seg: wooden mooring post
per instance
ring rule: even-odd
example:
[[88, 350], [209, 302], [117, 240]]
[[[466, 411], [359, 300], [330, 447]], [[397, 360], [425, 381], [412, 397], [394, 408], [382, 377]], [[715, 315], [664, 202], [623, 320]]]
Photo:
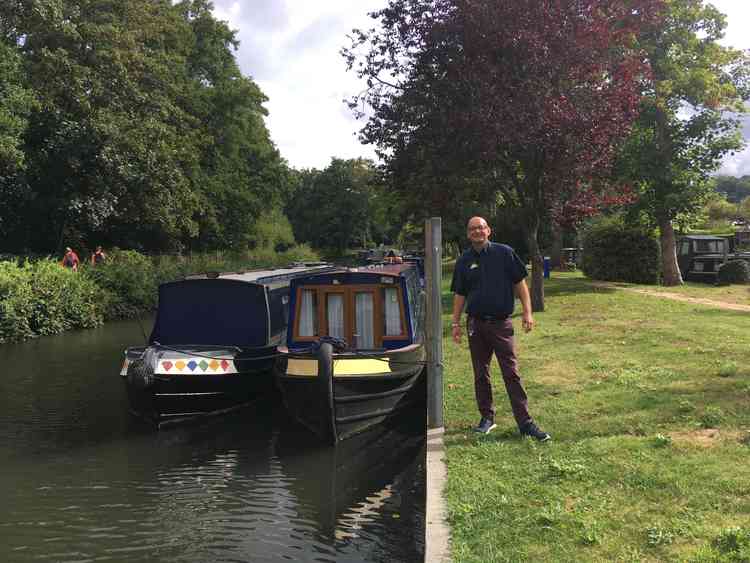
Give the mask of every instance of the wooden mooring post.
[[442, 428], [444, 424], [443, 419], [443, 364], [442, 341], [442, 304], [441, 295], [442, 273], [442, 230], [440, 217], [433, 217], [425, 221], [425, 271], [426, 317], [427, 401], [427, 421], [428, 429]]

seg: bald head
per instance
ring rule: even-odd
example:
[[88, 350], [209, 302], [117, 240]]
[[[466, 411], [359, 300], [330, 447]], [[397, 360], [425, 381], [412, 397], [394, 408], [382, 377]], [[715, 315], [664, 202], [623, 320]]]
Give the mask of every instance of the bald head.
[[480, 249], [487, 245], [491, 231], [489, 226], [485, 219], [479, 216], [474, 216], [467, 222], [467, 236], [472, 245], [475, 249]]

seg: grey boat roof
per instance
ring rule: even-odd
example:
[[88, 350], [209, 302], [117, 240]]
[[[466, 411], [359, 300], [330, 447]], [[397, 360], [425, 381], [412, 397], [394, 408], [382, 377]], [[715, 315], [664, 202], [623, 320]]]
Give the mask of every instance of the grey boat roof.
[[273, 285], [278, 283], [287, 284], [290, 279], [297, 276], [305, 274], [311, 274], [331, 270], [335, 268], [327, 263], [316, 262], [314, 263], [295, 263], [285, 267], [270, 269], [263, 269], [240, 272], [209, 272], [201, 274], [190, 275], [185, 278], [190, 280], [199, 279], [228, 279], [257, 284], [269, 285]]

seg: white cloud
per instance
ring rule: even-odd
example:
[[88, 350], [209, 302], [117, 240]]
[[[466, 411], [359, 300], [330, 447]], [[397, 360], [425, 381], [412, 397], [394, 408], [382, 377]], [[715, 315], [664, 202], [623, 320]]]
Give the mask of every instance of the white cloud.
[[372, 21], [366, 14], [385, 6], [387, 0], [327, 0], [323, 2], [311, 2], [307, 0], [265, 0], [248, 3], [226, 0], [216, 0], [215, 15], [236, 30], [240, 45], [237, 57], [242, 72], [255, 80], [269, 99], [265, 107], [269, 110], [267, 122], [272, 138], [283, 156], [293, 166], [299, 168], [313, 167], [325, 168], [332, 157], [351, 158], [361, 157], [375, 158], [373, 147], [359, 144], [356, 133], [364, 124], [354, 119], [343, 101], [363, 88], [352, 72], [346, 72], [345, 61], [338, 51], [348, 43], [346, 36], [354, 27], [371, 27]]
[[[384, 7], [388, 0], [214, 0], [216, 18], [227, 21], [241, 42], [237, 57], [242, 73], [254, 79], [269, 98], [267, 123], [273, 139], [283, 156], [292, 166], [324, 168], [333, 156], [344, 158], [366, 157], [375, 158], [373, 147], [359, 144], [355, 134], [364, 124], [354, 119], [343, 100], [362, 90], [362, 85], [351, 72], [347, 72], [339, 50], [347, 44], [346, 36], [354, 27], [369, 28], [375, 23], [366, 14]], [[727, 15], [728, 26], [723, 43], [737, 48], [750, 49], [750, 36], [744, 26], [750, 19], [750, 2], [746, 0], [710, 0], [718, 9]], [[750, 173], [750, 148], [726, 158], [721, 173], [732, 174]], [[750, 132], [746, 126], [745, 138], [750, 140]]]

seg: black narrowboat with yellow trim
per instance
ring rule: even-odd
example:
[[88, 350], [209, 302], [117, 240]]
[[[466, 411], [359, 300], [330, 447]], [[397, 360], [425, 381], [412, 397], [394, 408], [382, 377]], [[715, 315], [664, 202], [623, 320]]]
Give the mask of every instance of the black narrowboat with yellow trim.
[[290, 285], [290, 318], [286, 346], [279, 348], [280, 356], [274, 369], [276, 381], [288, 412], [325, 441], [334, 444], [385, 421], [403, 408], [425, 400], [424, 298], [418, 267], [410, 262], [340, 270], [309, 275], [293, 279]]
[[277, 346], [285, 341], [289, 302], [289, 283], [295, 276], [330, 270], [332, 266], [325, 264], [301, 264], [272, 270], [267, 269], [236, 273], [213, 273], [196, 275], [160, 285], [158, 307], [154, 326], [146, 346], [128, 347], [120, 374], [125, 383], [131, 412], [159, 427], [232, 411], [274, 391], [272, 372]]

